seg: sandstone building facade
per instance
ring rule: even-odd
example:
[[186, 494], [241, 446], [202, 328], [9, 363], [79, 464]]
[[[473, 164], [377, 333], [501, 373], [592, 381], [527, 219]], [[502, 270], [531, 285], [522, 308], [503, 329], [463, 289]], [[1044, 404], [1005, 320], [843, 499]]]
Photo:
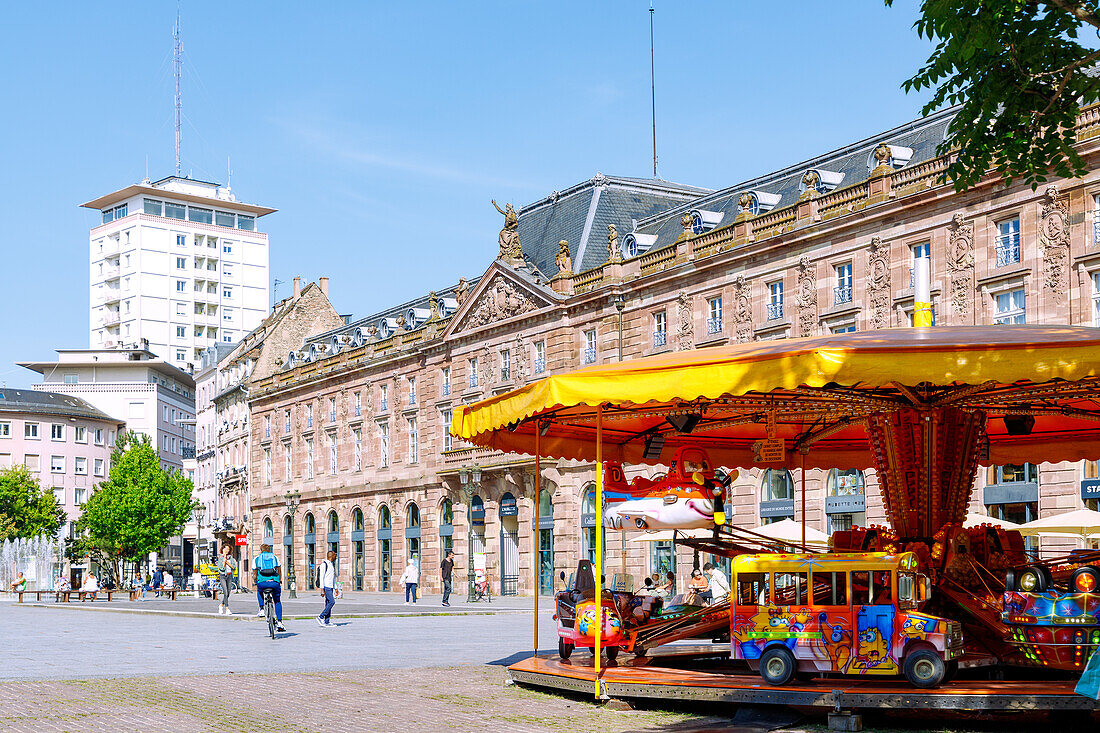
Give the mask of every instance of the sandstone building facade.
[[[383, 312], [303, 339], [272, 375], [251, 381], [251, 532], [273, 538], [306, 587], [312, 566], [329, 547], [338, 553], [340, 578], [348, 589], [388, 589], [409, 560], [421, 563], [425, 590], [437, 593], [440, 554], [453, 546], [462, 564], [482, 567], [497, 592], [533, 592], [536, 567], [543, 590], [594, 550], [593, 466], [573, 461], [544, 461], [540, 496], [533, 493], [533, 459], [463, 445], [446, 432], [454, 408], [551, 374], [591, 364], [735, 342], [907, 326], [912, 316], [912, 261], [930, 257], [936, 325], [1044, 323], [1096, 325], [1100, 306], [1100, 172], [1036, 189], [991, 178], [963, 195], [942, 182], [947, 161], [936, 153], [952, 114], [948, 110], [793, 166], [715, 192], [602, 176], [519, 210], [517, 225], [501, 231], [501, 255], [481, 274]], [[823, 531], [886, 522], [873, 471], [806, 471], [806, 475], [747, 467], [736, 480], [734, 520], [746, 528], [791, 515]], [[970, 510], [1016, 522], [1079, 507], [1090, 500], [1096, 464], [994, 466], [980, 472]], [[606, 559], [640, 576], [694, 561], [665, 543], [627, 541], [610, 532]], [[1080, 118], [1080, 150], [1089, 162], [1097, 159], [1100, 108], [1088, 108]], [[631, 467], [629, 471], [655, 475], [660, 467]], [[288, 510], [287, 495], [297, 495], [299, 504]]]

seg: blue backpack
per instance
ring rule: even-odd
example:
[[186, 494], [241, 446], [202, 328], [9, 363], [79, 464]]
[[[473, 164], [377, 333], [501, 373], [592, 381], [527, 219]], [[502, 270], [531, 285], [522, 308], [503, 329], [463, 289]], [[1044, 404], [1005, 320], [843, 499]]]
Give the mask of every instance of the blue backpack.
[[261, 580], [277, 580], [278, 576], [278, 561], [275, 555], [269, 552], [264, 552], [257, 559], [257, 563], [258, 575]]

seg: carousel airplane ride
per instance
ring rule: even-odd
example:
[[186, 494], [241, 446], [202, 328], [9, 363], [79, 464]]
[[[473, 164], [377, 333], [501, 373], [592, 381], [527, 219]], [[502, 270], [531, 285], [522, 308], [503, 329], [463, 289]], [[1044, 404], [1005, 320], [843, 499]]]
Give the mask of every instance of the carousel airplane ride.
[[[1027, 555], [1018, 533], [993, 526], [962, 527], [979, 466], [1100, 459], [1100, 337], [1095, 329], [1064, 326], [1015, 326], [890, 329], [675, 352], [551, 376], [456, 411], [452, 433], [471, 442], [499, 450], [597, 462], [597, 509], [602, 517], [606, 490], [610, 501], [608, 524], [650, 530], [680, 521], [715, 526], [712, 537], [684, 541], [702, 551], [733, 557], [775, 550], [746, 542], [747, 532], [707, 518], [703, 502], [714, 473], [692, 490], [680, 472], [667, 489], [688, 488], [691, 494], [626, 483], [612, 462], [666, 465], [692, 448], [704, 452], [708, 466], [788, 468], [800, 475], [807, 469], [875, 468], [889, 527], [858, 528], [834, 534], [829, 555], [870, 553], [882, 559], [904, 557], [916, 577], [927, 578], [927, 594], [904, 597], [897, 566], [889, 572], [894, 627], [878, 626], [878, 658], [893, 663], [833, 665], [852, 675], [905, 667], [908, 652], [936, 647], [945, 668], [955, 659], [956, 635], [930, 642], [941, 630], [938, 622], [920, 621], [920, 613], [962, 624], [966, 660], [1078, 672], [1100, 643], [1100, 553], [1082, 551], [1040, 561]], [[755, 599], [756, 624], [774, 622], [807, 638], [808, 657], [790, 649], [790, 638], [762, 638], [761, 659], [768, 649], [786, 645], [794, 658], [794, 675], [822, 670], [816, 659], [827, 637], [859, 638], [864, 630], [856, 613], [811, 627], [796, 612], [780, 620], [770, 609], [804, 605], [780, 603], [780, 590], [804, 581], [774, 569], [764, 573], [765, 594]], [[817, 562], [807, 550], [806, 609], [819, 607]], [[844, 579], [844, 608], [853, 608], [857, 570], [846, 568]], [[732, 650], [736, 656], [739, 609], [729, 614]], [[592, 635], [597, 681], [602, 634]], [[601, 556], [602, 524], [598, 522], [596, 558]], [[899, 648], [880, 649], [886, 637]]]

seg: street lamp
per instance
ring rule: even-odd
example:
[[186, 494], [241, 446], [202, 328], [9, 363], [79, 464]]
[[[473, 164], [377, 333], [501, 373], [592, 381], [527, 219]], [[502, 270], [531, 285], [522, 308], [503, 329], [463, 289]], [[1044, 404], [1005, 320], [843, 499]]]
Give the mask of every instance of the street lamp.
[[292, 599], [296, 598], [294, 553], [293, 540], [293, 530], [294, 518], [301, 496], [299, 491], [295, 490], [286, 492], [284, 497], [286, 507], [290, 516], [290, 534], [291, 542], [289, 546], [290, 549], [287, 553], [287, 577], [289, 588], [289, 592], [288, 597]]
[[468, 565], [468, 592], [467, 603], [473, 602], [475, 598], [474, 588], [475, 584], [475, 574], [473, 553], [474, 541], [473, 509], [472, 501], [481, 481], [481, 469], [475, 465], [472, 469], [462, 468], [459, 472], [459, 477], [466, 499], [468, 514], [468, 541], [467, 545]]
[[194, 512], [196, 519], [196, 563], [199, 567], [200, 576], [201, 574], [201, 548], [202, 544], [201, 537], [201, 528], [206, 509], [205, 505], [200, 504], [196, 508]]
[[[623, 315], [626, 300], [624, 294], [618, 292], [611, 295], [611, 301], [616, 309], [618, 317], [618, 361], [623, 362]], [[625, 540], [625, 528], [620, 531], [621, 549], [621, 562], [622, 572], [626, 574], [627, 554]], [[602, 522], [603, 517], [597, 517], [597, 521]]]

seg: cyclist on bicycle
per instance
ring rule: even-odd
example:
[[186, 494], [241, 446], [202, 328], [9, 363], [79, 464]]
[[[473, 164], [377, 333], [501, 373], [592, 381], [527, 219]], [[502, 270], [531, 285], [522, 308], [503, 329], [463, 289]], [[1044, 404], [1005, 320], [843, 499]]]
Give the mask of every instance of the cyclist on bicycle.
[[258, 617], [264, 617], [264, 590], [271, 591], [277, 620], [276, 631], [283, 632], [287, 631], [282, 623], [281, 588], [281, 570], [278, 558], [272, 551], [272, 546], [268, 543], [262, 543], [261, 552], [253, 561], [252, 578], [256, 588], [259, 607]]

